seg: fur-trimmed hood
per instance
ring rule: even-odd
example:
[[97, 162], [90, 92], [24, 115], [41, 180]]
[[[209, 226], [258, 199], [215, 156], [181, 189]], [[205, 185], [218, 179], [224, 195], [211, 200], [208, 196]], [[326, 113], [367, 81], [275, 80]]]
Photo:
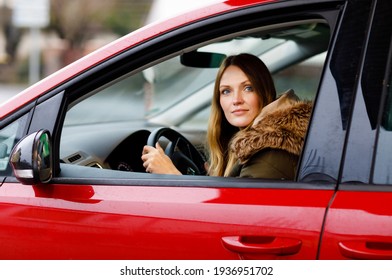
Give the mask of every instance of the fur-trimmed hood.
[[276, 100], [264, 107], [259, 115], [255, 120], [252, 126], [236, 133], [231, 142], [229, 151], [235, 154], [241, 164], [246, 163], [252, 155], [261, 150], [266, 148], [281, 149], [286, 151], [295, 155], [299, 155], [301, 151], [307, 129], [312, 108], [312, 103], [309, 101], [300, 101], [293, 91], [289, 90]]

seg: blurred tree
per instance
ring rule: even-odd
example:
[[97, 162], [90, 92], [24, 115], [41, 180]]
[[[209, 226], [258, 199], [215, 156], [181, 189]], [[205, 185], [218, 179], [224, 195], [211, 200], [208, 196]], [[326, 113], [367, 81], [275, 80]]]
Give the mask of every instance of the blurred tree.
[[3, 35], [4, 41], [4, 48], [1, 53], [0, 62], [0, 82], [6, 82], [10, 81], [13, 82], [18, 79], [16, 79], [17, 67], [16, 63], [17, 53], [17, 49], [21, 38], [22, 32], [17, 28], [12, 25], [12, 9], [7, 5], [3, 2], [0, 8], [0, 34]]
[[2, 5], [0, 11], [0, 21], [3, 31], [3, 33], [6, 39], [5, 44], [6, 62], [10, 64], [12, 64], [15, 60], [17, 47], [21, 37], [22, 32], [17, 28], [12, 25], [11, 17], [12, 11], [8, 6], [4, 5]]
[[56, 31], [60, 38], [65, 39], [68, 41], [71, 47], [80, 47], [86, 39], [94, 35], [91, 32], [93, 28], [102, 26], [102, 19], [108, 11], [112, 10], [114, 1], [105, 1], [85, 0], [81, 1], [77, 0], [69, 0], [65, 1], [61, 0], [51, 0], [51, 23], [49, 29]]
[[144, 23], [148, 13], [150, 10], [153, 0], [116, 0], [116, 4], [112, 13], [109, 13], [105, 20], [105, 26], [115, 33], [122, 36], [142, 26]]
[[[62, 50], [57, 53], [55, 66], [51, 68], [48, 74], [57, 69], [72, 62], [84, 55], [86, 51], [91, 51], [91, 49], [85, 50], [86, 44], [89, 40], [99, 38], [105, 34], [113, 34], [119, 37], [128, 33], [142, 26], [154, 0], [114, 0], [108, 1], [86, 0], [50, 0], [51, 14], [51, 18], [50, 25], [43, 32], [45, 37], [54, 33], [58, 38], [62, 39]], [[0, 27], [5, 39], [4, 46], [4, 52], [7, 58], [3, 58], [0, 62], [0, 82], [23, 80], [18, 76], [18, 68], [24, 68], [23, 76], [26, 74], [26, 57], [17, 57], [20, 43], [24, 37], [28, 36], [24, 28], [17, 28], [12, 25], [12, 5], [4, 3], [13, 3], [0, 0]], [[54, 61], [53, 57], [47, 59]]]
[[143, 20], [147, 14], [151, 5], [152, 0], [116, 0], [108, 1], [86, 0], [51, 0], [51, 23], [49, 29], [53, 30], [57, 33], [59, 37], [66, 40], [68, 44], [67, 50], [64, 54], [64, 64], [68, 64], [83, 55], [83, 49], [86, 41], [106, 32], [111, 32], [119, 35], [123, 35], [143, 25]]

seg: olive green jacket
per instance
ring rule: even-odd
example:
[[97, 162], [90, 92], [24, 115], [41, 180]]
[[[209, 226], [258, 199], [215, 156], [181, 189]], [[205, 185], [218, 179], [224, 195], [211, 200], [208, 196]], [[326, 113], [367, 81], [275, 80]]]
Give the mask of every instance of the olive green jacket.
[[255, 120], [251, 127], [240, 131], [233, 137], [230, 146], [230, 152], [234, 153], [238, 159], [237, 163], [230, 172], [230, 176], [237, 177], [244, 177], [295, 180], [298, 159], [301, 152], [309, 121], [310, 116], [312, 109], [312, 103], [308, 101], [300, 101], [293, 91], [289, 91], [275, 101], [263, 108], [260, 114]]

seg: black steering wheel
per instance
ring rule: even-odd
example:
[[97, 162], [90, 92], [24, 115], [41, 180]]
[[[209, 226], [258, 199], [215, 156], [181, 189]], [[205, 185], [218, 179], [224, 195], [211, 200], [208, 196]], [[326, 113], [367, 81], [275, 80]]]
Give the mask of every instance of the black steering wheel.
[[147, 145], [155, 147], [155, 145], [161, 137], [165, 137], [170, 141], [166, 147], [165, 154], [169, 156], [173, 163], [180, 172], [185, 175], [206, 175], [205, 164], [206, 161], [202, 155], [194, 146], [194, 145], [181, 134], [173, 129], [166, 127], [162, 127], [152, 131], [147, 140]]

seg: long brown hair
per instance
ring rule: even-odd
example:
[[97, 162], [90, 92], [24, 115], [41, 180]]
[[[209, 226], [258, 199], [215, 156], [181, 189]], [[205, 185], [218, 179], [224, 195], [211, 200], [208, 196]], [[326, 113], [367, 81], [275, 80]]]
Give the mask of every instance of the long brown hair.
[[219, 89], [222, 76], [226, 69], [230, 66], [237, 66], [243, 71], [248, 78], [260, 99], [260, 109], [276, 99], [276, 91], [272, 77], [266, 65], [256, 56], [249, 54], [241, 54], [227, 57], [223, 62], [217, 74], [212, 101], [211, 112], [208, 125], [207, 138], [207, 146], [209, 150], [209, 176], [223, 176], [227, 174], [226, 169], [232, 166], [232, 163], [228, 164], [229, 159], [228, 148], [229, 143], [234, 134], [239, 131], [239, 128], [231, 125], [226, 119], [220, 104], [220, 91]]

